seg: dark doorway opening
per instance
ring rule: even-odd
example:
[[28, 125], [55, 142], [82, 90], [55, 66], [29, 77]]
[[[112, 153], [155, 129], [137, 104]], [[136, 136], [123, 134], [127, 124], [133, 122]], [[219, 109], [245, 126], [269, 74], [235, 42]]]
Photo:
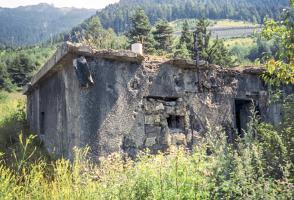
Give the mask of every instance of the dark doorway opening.
[[41, 112], [40, 115], [40, 135], [45, 135], [45, 112]]
[[247, 129], [247, 125], [250, 120], [251, 112], [252, 107], [254, 103], [250, 100], [237, 99], [236, 101], [235, 99], [235, 118], [236, 126], [238, 133], [240, 137], [244, 137], [244, 131], [248, 130]]
[[168, 126], [171, 131], [174, 132], [179, 132], [184, 131], [184, 123], [185, 119], [184, 116], [170, 115], [169, 116], [167, 119]]

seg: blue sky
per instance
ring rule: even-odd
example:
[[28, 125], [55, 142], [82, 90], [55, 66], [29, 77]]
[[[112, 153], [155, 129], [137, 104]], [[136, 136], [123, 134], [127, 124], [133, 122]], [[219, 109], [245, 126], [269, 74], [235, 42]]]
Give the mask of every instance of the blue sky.
[[118, 2], [120, 0], [0, 0], [0, 7], [9, 7], [11, 8], [21, 6], [29, 5], [33, 5], [41, 3], [43, 3], [53, 4], [57, 7], [67, 7], [86, 8], [94, 8], [96, 9], [103, 8], [109, 4]]

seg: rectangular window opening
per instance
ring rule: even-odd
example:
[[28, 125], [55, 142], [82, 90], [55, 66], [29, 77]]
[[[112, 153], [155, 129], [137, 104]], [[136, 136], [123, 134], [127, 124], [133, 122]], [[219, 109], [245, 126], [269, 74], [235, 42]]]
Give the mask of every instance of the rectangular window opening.
[[184, 116], [170, 115], [167, 119], [167, 121], [169, 129], [173, 132], [183, 132], [185, 128], [184, 125], [185, 120]]

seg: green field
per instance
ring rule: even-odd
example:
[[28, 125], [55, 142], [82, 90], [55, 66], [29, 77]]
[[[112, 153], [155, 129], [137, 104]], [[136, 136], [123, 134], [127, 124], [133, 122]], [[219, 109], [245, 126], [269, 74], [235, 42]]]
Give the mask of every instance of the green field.
[[[254, 24], [250, 22], [244, 21], [234, 20], [225, 19], [221, 20], [209, 20], [211, 27], [216, 27], [214, 28], [223, 27], [249, 27], [247, 26], [253, 27], [257, 27], [258, 25], [259, 24]], [[197, 19], [180, 19], [182, 20], [177, 20], [170, 22], [170, 24], [173, 28], [175, 32], [178, 32], [182, 30], [183, 23], [187, 20], [190, 26], [190, 29], [193, 30], [195, 26], [196, 28]]]
[[252, 37], [246, 37], [242, 38], [235, 38], [225, 39], [224, 42], [225, 46], [230, 49], [237, 45], [239, 45], [249, 47], [254, 46], [252, 45], [256, 44], [256, 39]]

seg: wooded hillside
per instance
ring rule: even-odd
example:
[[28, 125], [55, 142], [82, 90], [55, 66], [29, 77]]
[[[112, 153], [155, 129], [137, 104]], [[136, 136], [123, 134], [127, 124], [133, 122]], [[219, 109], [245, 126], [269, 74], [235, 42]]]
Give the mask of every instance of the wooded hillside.
[[130, 18], [138, 7], [140, 7], [144, 9], [152, 25], [161, 18], [170, 21], [186, 18], [198, 18], [202, 17], [212, 19], [226, 19], [224, 18], [243, 20], [254, 22], [262, 23], [266, 16], [277, 19], [282, 9], [283, 8], [288, 6], [288, 0], [122, 0], [117, 4], [113, 4], [98, 12], [97, 13], [101, 21], [104, 28], [112, 28], [117, 32], [124, 32], [129, 26], [130, 22]]
[[95, 14], [95, 10], [82, 9], [70, 8], [56, 8], [48, 4], [38, 4], [40, 5], [28, 6], [24, 6], [16, 8], [0, 8], [0, 46], [11, 46], [15, 47], [19, 46], [35, 44], [49, 39], [55, 35], [69, 30], [91, 16], [91, 15]]

